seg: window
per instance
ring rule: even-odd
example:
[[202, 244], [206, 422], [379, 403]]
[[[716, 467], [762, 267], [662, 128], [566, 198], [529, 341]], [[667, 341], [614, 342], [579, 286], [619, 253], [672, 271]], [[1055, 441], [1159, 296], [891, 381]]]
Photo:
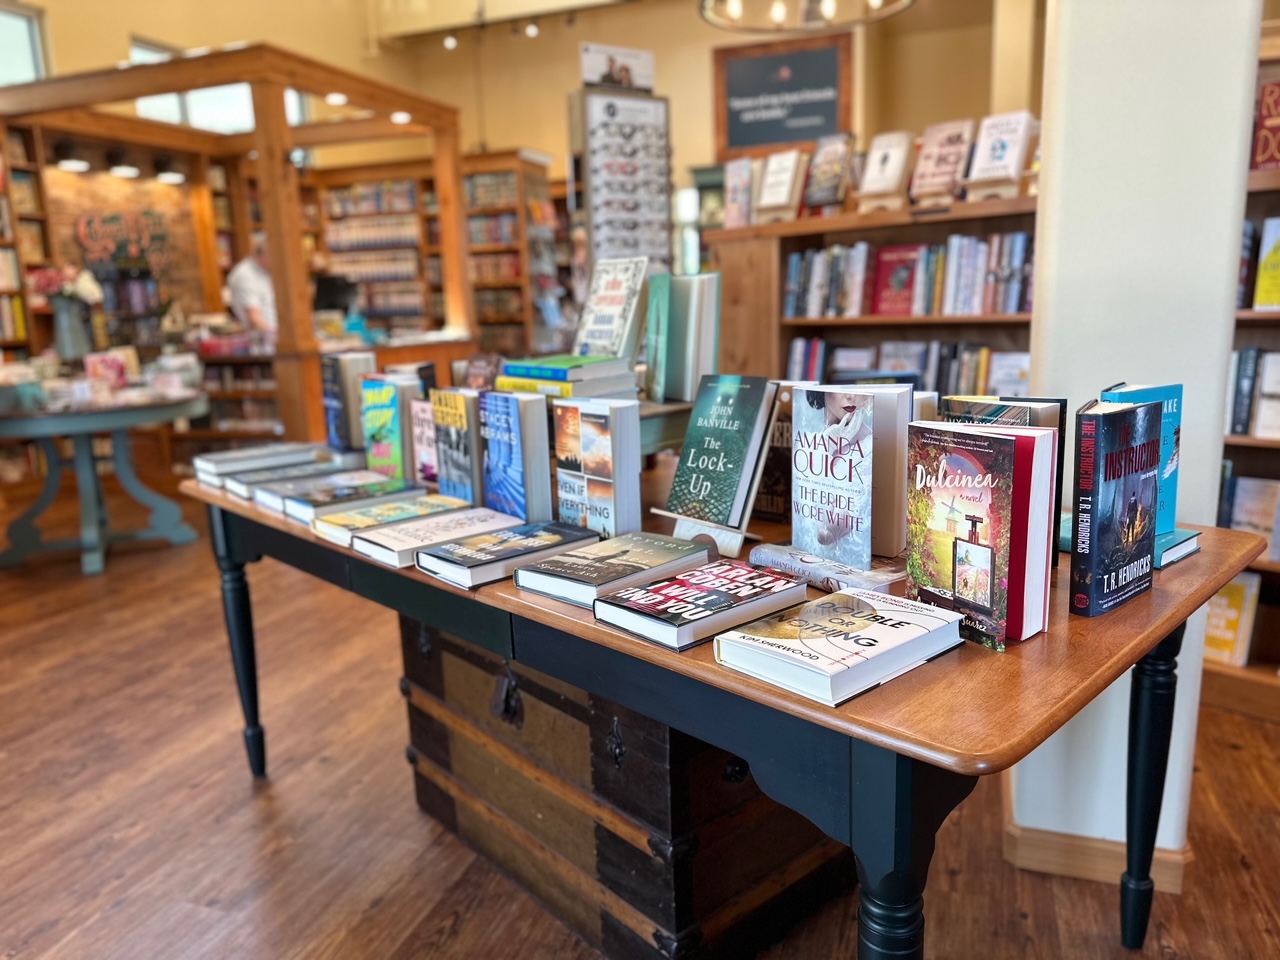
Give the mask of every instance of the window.
[[[251, 88], [246, 82], [198, 89], [182, 94], [177, 93], [137, 99], [136, 106], [139, 116], [164, 122], [186, 124], [196, 128], [223, 134], [236, 134], [250, 131], [255, 127]], [[164, 62], [182, 53], [177, 50], [134, 38], [130, 48], [130, 62], [139, 64]], [[295, 90], [287, 88], [285, 96], [286, 117], [291, 126], [305, 122], [305, 106], [303, 97]]]
[[24, 83], [40, 79], [45, 75], [45, 63], [39, 11], [22, 5], [8, 3], [0, 0], [0, 85]]

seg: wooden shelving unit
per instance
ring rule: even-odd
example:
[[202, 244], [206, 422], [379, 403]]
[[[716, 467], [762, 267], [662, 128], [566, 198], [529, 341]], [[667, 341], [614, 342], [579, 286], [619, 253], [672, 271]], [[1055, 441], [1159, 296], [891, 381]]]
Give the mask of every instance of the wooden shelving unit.
[[831, 347], [875, 345], [886, 339], [924, 340], [945, 339], [982, 343], [994, 350], [1026, 351], [1029, 347], [1031, 315], [1024, 313], [965, 316], [904, 316], [868, 315], [852, 318], [806, 318], [782, 316], [788, 259], [793, 253], [865, 240], [876, 246], [895, 244], [938, 244], [954, 233], [978, 236], [1015, 231], [1034, 232], [1036, 196], [1023, 196], [1010, 199], [957, 202], [945, 208], [895, 210], [859, 214], [852, 212], [728, 230], [706, 230], [702, 237], [710, 250], [713, 266], [722, 276], [721, 306], [720, 371], [774, 377], [783, 376], [791, 339], [797, 336], [821, 336]]
[[1262, 438], [1246, 435], [1229, 434], [1224, 436], [1224, 445], [1231, 447], [1242, 447], [1264, 449], [1280, 449], [1280, 440]]
[[1252, 663], [1239, 667], [1205, 659], [1201, 698], [1202, 703], [1280, 723], [1280, 677], [1277, 673], [1277, 664]]

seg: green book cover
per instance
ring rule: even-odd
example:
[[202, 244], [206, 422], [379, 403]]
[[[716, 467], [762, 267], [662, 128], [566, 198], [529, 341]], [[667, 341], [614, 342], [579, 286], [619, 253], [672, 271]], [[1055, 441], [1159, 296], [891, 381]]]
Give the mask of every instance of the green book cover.
[[646, 331], [646, 395], [654, 402], [662, 402], [666, 394], [666, 355], [668, 328], [671, 300], [671, 274], [656, 274], [649, 279], [648, 304]]
[[699, 386], [667, 505], [668, 511], [696, 520], [734, 527], [740, 518], [733, 515], [737, 506], [740, 514], [740, 489], [756, 465], [752, 452], [757, 420], [768, 413], [763, 408], [769, 382], [764, 377], [704, 376]]

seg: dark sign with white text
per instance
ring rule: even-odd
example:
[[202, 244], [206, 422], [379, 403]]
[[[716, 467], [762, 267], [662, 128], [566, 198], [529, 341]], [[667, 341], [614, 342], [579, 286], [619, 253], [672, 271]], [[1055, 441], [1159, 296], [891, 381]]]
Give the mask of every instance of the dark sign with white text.
[[841, 114], [841, 50], [833, 46], [729, 59], [725, 64], [724, 109], [727, 114], [727, 146], [730, 150], [814, 140], [847, 129], [848, 117]]

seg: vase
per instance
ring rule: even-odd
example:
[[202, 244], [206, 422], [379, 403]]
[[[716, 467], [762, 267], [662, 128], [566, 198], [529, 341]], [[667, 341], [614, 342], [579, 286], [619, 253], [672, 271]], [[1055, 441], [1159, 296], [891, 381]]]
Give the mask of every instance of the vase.
[[83, 319], [83, 304], [78, 298], [57, 295], [50, 298], [54, 322], [54, 341], [56, 353], [62, 361], [69, 362], [82, 359], [90, 350]]

